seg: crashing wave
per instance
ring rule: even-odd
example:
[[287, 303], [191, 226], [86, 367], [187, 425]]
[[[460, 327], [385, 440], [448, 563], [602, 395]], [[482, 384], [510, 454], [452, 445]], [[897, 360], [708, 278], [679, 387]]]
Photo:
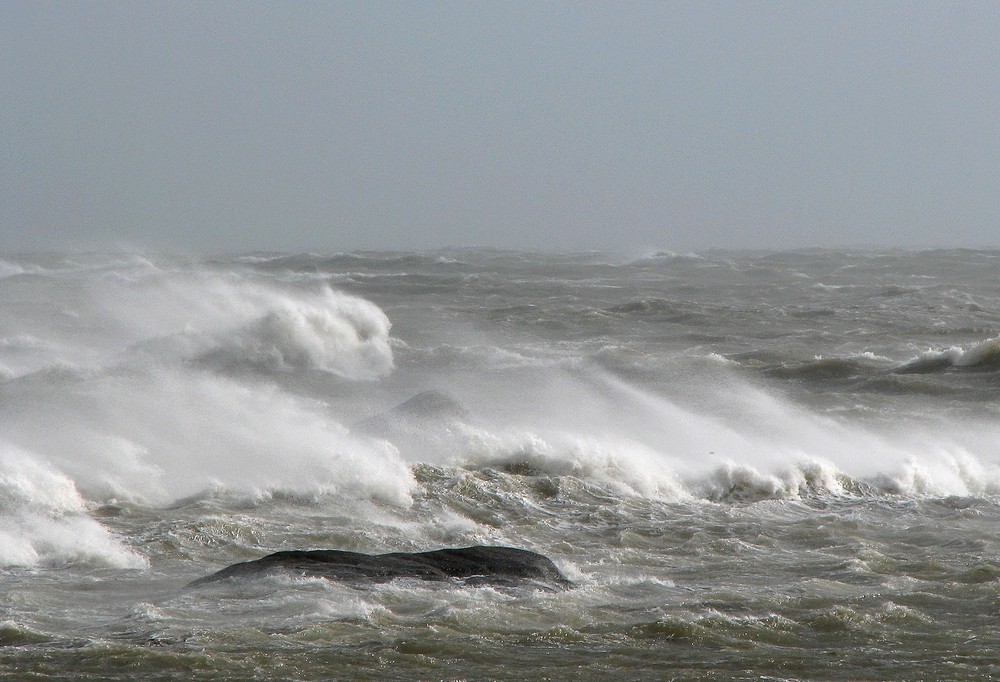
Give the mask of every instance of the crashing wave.
[[695, 483], [704, 498], [714, 501], [750, 501], [795, 499], [820, 495], [846, 495], [845, 478], [834, 466], [824, 462], [810, 461], [769, 473], [762, 472], [751, 466], [728, 462], [712, 471], [707, 478]]
[[16, 446], [0, 442], [0, 566], [59, 565], [78, 562], [88, 562], [119, 568], [144, 568], [147, 564], [146, 559], [132, 551], [98, 522], [88, 515], [85, 503], [72, 480]]
[[298, 369], [318, 369], [351, 379], [375, 379], [389, 374], [394, 366], [389, 334], [391, 323], [383, 312], [374, 304], [366, 300], [325, 289], [310, 300], [279, 300], [264, 314], [227, 336], [220, 335], [217, 347], [202, 356], [229, 365], [247, 364], [273, 370]]
[[640, 444], [622, 439], [604, 439], [567, 433], [541, 434], [528, 431], [511, 431], [504, 433], [494, 433], [466, 425], [462, 426], [467, 442], [468, 452], [464, 465], [493, 467], [507, 472], [534, 475], [570, 476], [616, 486], [625, 491], [649, 497], [677, 500], [689, 497], [671, 467], [667, 466], [656, 452]]

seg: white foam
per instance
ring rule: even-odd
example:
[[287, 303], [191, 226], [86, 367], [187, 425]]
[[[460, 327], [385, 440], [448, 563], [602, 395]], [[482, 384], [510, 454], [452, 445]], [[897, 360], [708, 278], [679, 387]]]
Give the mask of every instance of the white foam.
[[957, 359], [953, 360], [955, 365], [961, 367], [971, 367], [997, 361], [1000, 356], [1000, 336], [994, 338], [988, 339], [962, 352]]
[[30, 334], [19, 334], [0, 338], [0, 373], [8, 378], [25, 375], [45, 368], [54, 364], [58, 364], [65, 355], [62, 348], [55, 344]]
[[[35, 298], [54, 298], [54, 306], [26, 305], [15, 299], [0, 350], [0, 372], [7, 377], [4, 412], [0, 413], [0, 434], [41, 467], [49, 467], [71, 491], [75, 502], [115, 499], [160, 505], [210, 489], [264, 497], [278, 491], [371, 504], [408, 505], [414, 481], [394, 446], [384, 441], [351, 435], [322, 402], [295, 396], [270, 382], [275, 370], [319, 371], [363, 382], [385, 376], [394, 368], [389, 319], [374, 303], [318, 285], [291, 287], [240, 272], [224, 272], [129, 257], [74, 265], [40, 283]], [[27, 544], [5, 543], [19, 561], [32, 562], [31, 552], [39, 550], [28, 532]], [[37, 534], [80, 522], [77, 509], [58, 523], [31, 528]], [[220, 367], [243, 366], [253, 371], [231, 378], [216, 372]], [[19, 527], [27, 533], [27, 516]]]
[[21, 265], [3, 260], [0, 260], [0, 279], [24, 273], [24, 269]]
[[740, 363], [739, 362], [728, 358], [716, 352], [711, 352], [706, 356], [706, 359], [723, 366], [738, 367]]
[[[21, 297], [31, 294], [18, 291], [0, 292], [12, 313], [0, 326], [0, 335], [6, 342], [0, 349], [0, 361], [16, 375], [59, 363], [98, 370], [122, 363], [124, 348], [141, 361], [172, 362], [208, 356], [223, 363], [256, 366], [266, 369], [308, 369], [329, 372], [350, 379], [367, 380], [386, 376], [394, 367], [388, 318], [373, 302], [332, 290], [324, 284], [289, 285], [236, 272], [216, 272], [196, 266], [162, 265], [138, 256], [63, 269], [57, 276], [38, 283], [33, 296], [55, 301], [59, 307], [27, 305]], [[29, 347], [23, 342], [30, 338], [34, 343]]]
[[744, 500], [755, 501], [765, 499], [794, 499], [814, 494], [842, 495], [846, 492], [838, 476], [838, 470], [828, 462], [815, 460], [776, 468], [768, 472], [762, 472], [751, 466], [734, 462], [727, 462], [717, 468], [707, 477], [694, 483], [694, 487], [699, 489], [699, 495], [712, 500]]
[[957, 346], [941, 350], [929, 349], [903, 365], [902, 369], [913, 371], [931, 371], [951, 367], [970, 368], [1000, 365], [1000, 336], [987, 339], [967, 349]]
[[45, 272], [43, 268], [36, 264], [25, 264], [17, 262], [0, 259], [0, 279], [25, 274], [41, 274]]
[[45, 397], [45, 406], [8, 417], [8, 429], [19, 442], [47, 456], [91, 499], [118, 498], [159, 505], [212, 488], [261, 495], [274, 491], [342, 496], [346, 499], [376, 499], [393, 505], [408, 505], [413, 481], [410, 471], [393, 446], [384, 441], [353, 436], [325, 411], [323, 403], [293, 396], [274, 386], [249, 384], [179, 367], [88, 378], [66, 390], [54, 390]]
[[1000, 437], [1000, 428], [938, 420], [913, 423], [864, 423], [850, 417], [832, 417], [811, 412], [781, 397], [733, 380], [731, 385], [707, 389], [711, 398], [698, 400], [697, 407], [683, 407], [667, 398], [609, 378], [604, 383], [605, 392], [550, 380], [548, 392], [531, 401], [521, 397], [521, 406], [495, 388], [494, 400], [523, 408], [524, 416], [463, 432], [452, 454], [459, 463], [503, 467], [619, 484], [637, 494], [661, 498], [751, 501], [767, 499], [794, 499], [805, 496], [858, 494], [861, 489], [918, 496], [993, 494], [1000, 489], [1000, 467], [996, 462], [995, 443]]
[[394, 366], [389, 334], [391, 324], [383, 312], [376, 306], [368, 301], [323, 288], [319, 293], [302, 299], [278, 298], [270, 300], [266, 312], [233, 332], [217, 335], [218, 345], [214, 352], [230, 360], [258, 365], [273, 369], [304, 368], [324, 370], [351, 379], [375, 379], [389, 374]]
[[87, 515], [85, 503], [72, 480], [44, 463], [36, 456], [8, 443], [0, 444], [0, 565], [7, 566], [55, 565], [79, 561], [93, 562], [120, 568], [144, 568], [147, 560], [128, 548], [99, 523]]
[[642, 266], [668, 264], [691, 262], [708, 262], [705, 257], [693, 252], [688, 252], [683, 254], [670, 251], [656, 251], [645, 255], [633, 261], [631, 264], [637, 266]]
[[163, 278], [154, 277], [137, 285], [102, 293], [114, 307], [113, 318], [124, 333], [126, 343], [155, 359], [164, 354], [185, 359], [204, 357], [226, 364], [246, 364], [270, 370], [302, 368], [326, 371], [351, 379], [375, 379], [389, 374], [394, 366], [390, 337], [391, 324], [386, 315], [372, 302], [335, 291], [324, 285], [292, 288], [252, 281], [242, 276], [205, 273], [182, 273]]
[[463, 426], [467, 438], [464, 463], [469, 464], [511, 467], [557, 475], [569, 475], [585, 479], [618, 485], [640, 495], [675, 500], [687, 497], [680, 482], [658, 453], [643, 445], [619, 436], [599, 436], [557, 431], [542, 433], [512, 429], [505, 432], [495, 432]]
[[[72, 368], [5, 383], [7, 403], [0, 417], [2, 432], [71, 484], [78, 501], [114, 498], [159, 504], [214, 488], [264, 496], [277, 491], [408, 506], [415, 483], [406, 463], [437, 458], [475, 466], [512, 465], [612, 484], [648, 497], [719, 499], [743, 490], [749, 499], [843, 493], [841, 479], [870, 480], [900, 494], [957, 494], [995, 490], [999, 478], [993, 463], [997, 430], [989, 425], [907, 424], [894, 428], [824, 417], [729, 377], [732, 362], [715, 353], [675, 385], [649, 392], [602, 375], [591, 363], [562, 358], [559, 347], [494, 345], [495, 339], [477, 337], [472, 345], [431, 321], [436, 339], [425, 354], [391, 338], [389, 318], [374, 303], [313, 283], [290, 286], [247, 272], [215, 272], [199, 267], [172, 268], [140, 257], [62, 272], [66, 281], [43, 278], [56, 294], [52, 308], [23, 306], [0, 342], [0, 376], [19, 376], [27, 365], [17, 358]], [[427, 439], [440, 453], [349, 433], [327, 405], [292, 394], [271, 382], [294, 383], [282, 371], [330, 373], [351, 381], [374, 381], [393, 372], [393, 347], [411, 363], [432, 371], [442, 387], [464, 395], [475, 425], [444, 424]], [[992, 363], [1000, 349], [1000, 336], [964, 350], [933, 351], [958, 366]], [[631, 345], [608, 345], [602, 353], [629, 353]], [[682, 362], [656, 365], [672, 373]], [[218, 372], [236, 365], [251, 372]], [[322, 380], [339, 388], [346, 382]]]

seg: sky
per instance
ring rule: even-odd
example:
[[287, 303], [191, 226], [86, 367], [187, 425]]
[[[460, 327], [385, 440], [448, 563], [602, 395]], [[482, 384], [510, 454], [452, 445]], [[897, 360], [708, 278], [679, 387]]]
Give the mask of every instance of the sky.
[[628, 251], [869, 246], [907, 248], [1000, 246], [1000, 2], [711, 2], [105, 2], [11, 1], [0, 4], [0, 250], [141, 249], [204, 253], [432, 249], [448, 246]]

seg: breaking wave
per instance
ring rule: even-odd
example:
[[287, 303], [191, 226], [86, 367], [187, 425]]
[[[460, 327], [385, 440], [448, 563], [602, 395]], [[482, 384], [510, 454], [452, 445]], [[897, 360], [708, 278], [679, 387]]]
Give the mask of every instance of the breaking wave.
[[71, 479], [46, 465], [36, 456], [8, 443], [0, 443], [0, 566], [32, 566], [87, 562], [119, 568], [144, 568], [147, 560], [130, 549], [97, 521], [88, 516], [86, 503]]
[[[972, 346], [928, 352], [892, 372], [895, 361], [869, 352], [795, 362], [813, 347], [786, 349], [770, 337], [744, 353], [721, 350], [729, 332], [672, 355], [661, 351], [658, 330], [674, 321], [733, 319], [726, 306], [635, 291], [619, 299], [575, 303], [562, 321], [580, 332], [581, 343], [554, 342], [532, 302], [492, 309], [471, 303], [466, 317], [476, 329], [461, 334], [420, 308], [399, 324], [420, 328], [405, 343], [392, 338], [390, 318], [373, 301], [334, 290], [319, 278], [290, 284], [259, 272], [173, 265], [137, 258], [32, 279], [34, 300], [58, 300], [58, 307], [20, 306], [15, 323], [0, 328], [0, 517], [0, 564], [33, 566], [85, 561], [126, 568], [143, 567], [142, 556], [91, 515], [100, 504], [167, 505], [197, 495], [239, 496], [266, 501], [276, 496], [319, 500], [347, 518], [366, 519], [374, 508], [404, 516], [427, 499], [417, 472], [425, 465], [466, 473], [487, 472], [544, 483], [549, 479], [603, 490], [610, 506], [627, 499], [718, 505], [859, 495], [904, 496], [993, 495], [1000, 491], [994, 448], [1000, 432], [987, 421], [962, 422], [932, 411], [897, 411], [879, 423], [841, 420], [752, 383], [773, 377], [808, 386], [887, 381], [932, 383], [945, 377], [896, 377], [954, 370], [1000, 370], [1000, 336]], [[329, 260], [307, 256], [260, 261], [266, 268], [330, 268]], [[420, 267], [452, 267], [418, 258]], [[414, 293], [404, 286], [399, 301]]]
[[275, 379], [291, 372], [317, 372], [352, 382], [385, 378], [394, 368], [388, 317], [372, 302], [318, 285], [296, 289], [234, 273], [130, 258], [95, 264], [70, 264], [35, 283], [36, 297], [55, 298], [59, 306], [16, 306], [17, 287], [0, 292], [10, 313], [9, 328], [0, 331], [0, 565], [33, 566], [86, 561], [121, 568], [142, 568], [145, 560], [90, 515], [101, 504], [169, 505], [177, 500], [208, 493], [266, 498], [274, 493], [336, 500], [345, 512], [363, 514], [372, 504], [404, 507], [412, 503], [413, 477], [394, 444], [348, 431], [322, 401], [279, 388]]
[[266, 312], [244, 325], [230, 332], [216, 336], [216, 347], [201, 354], [202, 358], [228, 365], [249, 365], [268, 370], [311, 369], [326, 371], [350, 379], [374, 379], [387, 375], [394, 367], [389, 332], [391, 325], [384, 313], [371, 302], [325, 288], [319, 294], [300, 300], [280, 299], [271, 301]]
[[897, 374], [926, 374], [951, 370], [986, 371], [991, 372], [1000, 371], [1000, 337], [995, 337], [986, 340], [967, 349], [956, 346], [943, 350], [929, 350], [895, 370]]

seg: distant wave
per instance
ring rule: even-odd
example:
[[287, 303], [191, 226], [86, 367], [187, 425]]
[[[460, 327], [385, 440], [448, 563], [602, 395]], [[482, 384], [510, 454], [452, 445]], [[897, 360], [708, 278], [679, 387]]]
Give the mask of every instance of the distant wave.
[[814, 380], [844, 379], [871, 376], [881, 372], [881, 368], [863, 359], [856, 357], [852, 358], [818, 358], [813, 360], [791, 364], [784, 364], [764, 369], [765, 374], [778, 378], [789, 379]]
[[[264, 255], [208, 262], [136, 257], [41, 259], [45, 276], [26, 276], [30, 263], [0, 263], [15, 279], [0, 287], [7, 315], [0, 339], [2, 394], [0, 461], [0, 565], [46, 565], [75, 562], [140, 568], [139, 550], [97, 522], [101, 505], [212, 505], [219, 500], [316, 502], [363, 530], [378, 508], [403, 515], [430, 502], [421, 474], [436, 466], [453, 491], [441, 529], [455, 517], [490, 515], [489, 505], [509, 492], [528, 514], [547, 500], [580, 495], [610, 507], [653, 500], [710, 506], [847, 496], [938, 496], [1000, 493], [992, 407], [956, 402], [995, 399], [1000, 337], [989, 337], [994, 317], [969, 309], [943, 321], [938, 312], [957, 310], [948, 296], [908, 327], [910, 310], [886, 301], [813, 290], [787, 271], [776, 288], [756, 262], [723, 274], [723, 259], [655, 254], [657, 263], [694, 263], [682, 273], [559, 264], [558, 260], [478, 253], [462, 268], [446, 258], [416, 254]], [[967, 328], [957, 339], [986, 339], [967, 347], [930, 350], [904, 363], [916, 338]], [[839, 260], [833, 257], [816, 276], [838, 276]], [[388, 314], [375, 301], [385, 302], [403, 333], [394, 339]], [[334, 290], [329, 281], [344, 274], [352, 293]], [[858, 352], [885, 340], [885, 355]], [[492, 521], [498, 529], [512, 522], [501, 514]], [[797, 272], [804, 257], [788, 257]]]
[[990, 372], [1000, 371], [1000, 337], [995, 337], [986, 340], [967, 349], [956, 346], [940, 351], [931, 350], [924, 353], [894, 370], [897, 374], [927, 374], [952, 370], [960, 370]]
[[25, 266], [19, 263], [0, 259], [0, 279], [25, 274], [38, 274], [44, 271], [42, 268], [33, 264]]
[[682, 263], [708, 263], [708, 259], [695, 253], [676, 253], [672, 251], [656, 251], [636, 259], [630, 264], [639, 267], [660, 267], [670, 265], [676, 265]]
[[680, 301], [651, 297], [618, 304], [608, 308], [607, 312], [620, 316], [669, 322], [703, 323], [708, 321], [708, 311], [705, 305], [689, 301]]
[[200, 355], [202, 359], [229, 366], [247, 364], [271, 370], [298, 368], [323, 370], [352, 379], [370, 379], [385, 376], [393, 369], [393, 356], [389, 337], [390, 321], [377, 306], [366, 300], [336, 292], [328, 288], [310, 298], [281, 298], [273, 300], [259, 317], [230, 333], [217, 335], [217, 346]]
[[946, 372], [1000, 372], [1000, 337], [993, 337], [965, 349], [955, 346], [942, 350], [929, 350], [900, 365], [887, 358], [869, 352], [847, 357], [816, 358], [807, 360], [782, 359], [777, 352], [758, 351], [724, 356], [725, 360], [736, 365], [756, 369], [766, 376], [778, 379], [808, 382], [841, 381], [858, 381], [857, 387], [888, 393], [925, 393], [933, 395], [969, 390], [967, 385], [956, 385], [951, 389], [938, 383], [928, 384], [900, 383], [905, 375], [928, 375]]
[[2, 260], [0, 260], [0, 278], [10, 277], [24, 272], [24, 268], [18, 264]]
[[251, 254], [240, 257], [240, 261], [260, 269], [271, 270], [279, 270], [284, 269], [296, 271], [332, 272], [344, 270], [377, 270], [408, 268], [431, 268], [438, 269], [464, 264], [460, 261], [440, 254], [401, 253], [387, 252], [355, 252], [326, 255], [309, 253], [297, 254]]

